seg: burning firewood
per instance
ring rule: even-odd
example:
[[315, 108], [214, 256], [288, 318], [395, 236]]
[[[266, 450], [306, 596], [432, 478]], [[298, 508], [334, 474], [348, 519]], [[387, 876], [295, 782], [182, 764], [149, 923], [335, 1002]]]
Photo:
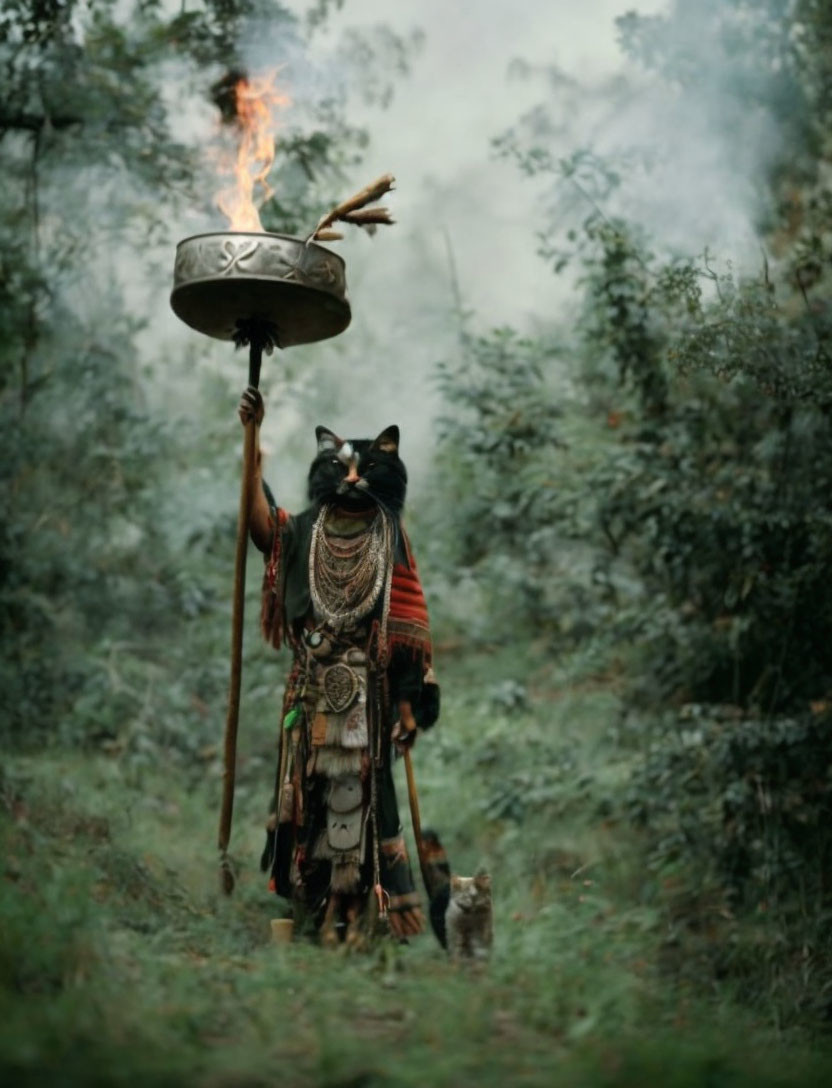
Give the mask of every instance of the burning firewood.
[[394, 222], [388, 209], [382, 206], [367, 207], [386, 193], [392, 190], [395, 180], [392, 175], [386, 174], [338, 205], [320, 219], [315, 229], [308, 239], [317, 241], [336, 240], [330, 236], [334, 233], [328, 229], [336, 222], [344, 222], [359, 226], [373, 233], [379, 224], [390, 225]]
[[237, 97], [238, 87], [242, 84], [247, 84], [249, 78], [248, 73], [245, 69], [232, 68], [213, 84], [210, 89], [211, 99], [220, 111], [222, 122], [226, 124], [232, 124], [238, 121], [238, 108]]

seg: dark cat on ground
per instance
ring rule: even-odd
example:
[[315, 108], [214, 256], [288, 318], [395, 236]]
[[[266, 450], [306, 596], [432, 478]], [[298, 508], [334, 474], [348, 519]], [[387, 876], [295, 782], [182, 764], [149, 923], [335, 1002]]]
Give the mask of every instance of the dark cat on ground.
[[467, 961], [483, 962], [489, 957], [493, 940], [493, 919], [491, 889], [491, 877], [482, 870], [472, 877], [462, 877], [451, 873], [446, 855], [438, 836], [434, 831], [425, 829], [422, 836], [425, 865], [424, 875], [430, 902], [430, 920], [436, 936], [454, 962]]
[[451, 876], [449, 902], [445, 917], [448, 954], [453, 961], [471, 960], [477, 962], [484, 962], [490, 955], [493, 938], [491, 880], [488, 873], [481, 871], [472, 877]]

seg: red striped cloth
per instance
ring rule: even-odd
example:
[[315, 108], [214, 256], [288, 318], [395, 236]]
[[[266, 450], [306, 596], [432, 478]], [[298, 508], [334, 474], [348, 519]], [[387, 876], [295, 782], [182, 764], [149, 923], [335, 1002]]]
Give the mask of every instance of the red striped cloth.
[[427, 665], [431, 659], [431, 644], [427, 606], [408, 539], [403, 533], [409, 566], [399, 563], [394, 566], [391, 588], [388, 622], [388, 650], [397, 645], [409, 646], [422, 655]]
[[[396, 563], [393, 570], [387, 628], [387, 657], [397, 645], [408, 647], [422, 658], [426, 667], [430, 667], [432, 656], [428, 613], [424, 595], [408, 539], [402, 528], [402, 533], [408, 564]], [[278, 509], [272, 552], [266, 564], [263, 582], [261, 618], [263, 636], [278, 649], [286, 636], [283, 595], [282, 554], [282, 537], [289, 518], [284, 510]]]

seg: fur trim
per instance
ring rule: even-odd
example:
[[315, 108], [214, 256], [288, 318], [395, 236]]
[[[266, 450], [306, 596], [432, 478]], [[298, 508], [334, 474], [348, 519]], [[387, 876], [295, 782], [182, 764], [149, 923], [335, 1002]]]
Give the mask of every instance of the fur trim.
[[[368, 744], [368, 730], [365, 704], [359, 695], [360, 702], [356, 703], [348, 710], [339, 714], [329, 713], [327, 722], [326, 745], [330, 747], [337, 747], [350, 750], [366, 748]], [[349, 723], [353, 723], [351, 728]]]
[[309, 772], [331, 778], [335, 778], [345, 774], [360, 774], [362, 767], [362, 751], [357, 749], [352, 750], [335, 747], [321, 747], [313, 750], [310, 760], [310, 767]]
[[357, 893], [360, 889], [360, 867], [357, 861], [340, 862], [340, 859], [333, 862], [330, 886], [333, 892], [344, 893]]

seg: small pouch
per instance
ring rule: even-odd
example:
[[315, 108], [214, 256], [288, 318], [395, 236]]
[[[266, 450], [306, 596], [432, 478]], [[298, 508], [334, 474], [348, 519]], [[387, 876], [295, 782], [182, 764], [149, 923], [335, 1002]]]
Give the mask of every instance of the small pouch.
[[329, 811], [327, 823], [327, 841], [332, 849], [341, 852], [355, 849], [360, 845], [362, 829], [362, 811], [360, 806], [349, 812], [340, 812]]
[[343, 775], [333, 781], [330, 788], [329, 807], [331, 813], [340, 814], [351, 812], [360, 807], [363, 800], [363, 790], [360, 775]]

